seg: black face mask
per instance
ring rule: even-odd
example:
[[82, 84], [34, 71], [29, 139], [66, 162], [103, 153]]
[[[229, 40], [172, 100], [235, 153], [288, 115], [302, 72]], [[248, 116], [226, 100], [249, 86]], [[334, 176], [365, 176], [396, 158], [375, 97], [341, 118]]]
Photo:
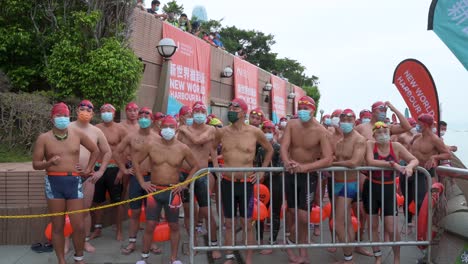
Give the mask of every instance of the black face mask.
[[238, 122], [239, 117], [238, 116], [238, 112], [232, 111], [228, 111], [228, 118], [229, 122], [233, 123], [234, 124], [237, 120]]

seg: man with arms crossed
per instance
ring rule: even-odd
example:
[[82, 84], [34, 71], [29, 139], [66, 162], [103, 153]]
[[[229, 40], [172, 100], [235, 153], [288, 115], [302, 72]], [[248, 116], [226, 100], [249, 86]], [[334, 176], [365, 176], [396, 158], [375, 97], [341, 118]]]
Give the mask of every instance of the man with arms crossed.
[[[194, 122], [192, 126], [183, 126], [178, 134], [178, 139], [190, 148], [197, 160], [201, 168], [207, 168], [210, 156], [216, 158], [212, 158], [213, 166], [218, 168], [217, 153], [215, 142], [215, 137], [216, 129], [212, 126], [206, 125], [207, 109], [203, 102], [195, 102], [192, 108]], [[211, 193], [212, 187], [214, 184], [214, 180], [211, 174], [195, 181], [194, 191], [199, 207], [199, 217], [205, 218], [205, 222], [208, 226], [208, 210], [212, 208], [208, 208], [208, 193]], [[184, 205], [185, 227], [189, 233], [189, 218], [190, 214], [189, 209], [189, 201], [190, 195], [187, 188], [184, 192], [183, 197]], [[210, 212], [211, 236], [210, 244], [213, 246], [217, 246], [217, 240], [216, 223], [214, 214]], [[190, 170], [189, 165], [184, 162], [181, 173], [183, 177], [181, 181], [186, 179]], [[221, 252], [213, 250], [212, 255], [215, 260], [221, 258]], [[210, 187], [208, 187], [207, 177], [210, 177]]]
[[[54, 127], [51, 131], [41, 134], [36, 141], [33, 153], [33, 168], [36, 170], [46, 170], [45, 180], [46, 184], [45, 190], [47, 199], [48, 209], [50, 213], [79, 210], [84, 209], [82, 184], [82, 180], [79, 176], [86, 177], [90, 175], [94, 164], [98, 155], [98, 149], [96, 145], [86, 134], [79, 130], [69, 129], [70, 119], [68, 106], [63, 103], [58, 103], [53, 106], [51, 116]], [[83, 214], [70, 214], [69, 216], [73, 230], [72, 236], [75, 252], [74, 259], [76, 263], [83, 263], [83, 251], [85, 238], [84, 219]], [[59, 264], [65, 264], [64, 241], [63, 231], [64, 225], [64, 216], [55, 216], [51, 217], [52, 223], [52, 241]], [[80, 149], [82, 145], [89, 154], [86, 167], [79, 167]]]
[[[307, 243], [308, 229], [309, 225], [307, 216], [308, 208], [306, 207], [311, 207], [311, 201], [314, 197], [319, 175], [316, 173], [312, 173], [309, 179], [310, 186], [307, 186], [307, 181], [308, 173], [331, 165], [332, 161], [332, 148], [328, 138], [329, 132], [318, 122], [312, 117], [316, 109], [314, 100], [308, 96], [304, 96], [298, 100], [298, 114], [299, 120], [289, 120], [281, 145], [281, 155], [284, 165], [289, 172], [286, 176], [285, 183], [285, 188], [288, 207], [288, 211], [293, 212], [297, 208], [298, 221], [297, 231], [293, 220], [289, 229], [291, 233], [290, 238], [296, 238], [296, 232], [299, 240], [294, 242], [304, 244]], [[309, 263], [307, 249], [299, 249], [300, 256], [296, 256], [292, 250], [287, 250], [290, 261], [294, 263]], [[295, 203], [295, 193], [297, 190], [297, 206]], [[295, 178], [297, 175], [297, 185], [295, 185]]]
[[[92, 103], [87, 100], [82, 100], [78, 106], [77, 111], [78, 120], [71, 123], [70, 125], [70, 129], [80, 130], [88, 136], [99, 148], [99, 155], [101, 162], [101, 166], [98, 170], [94, 172], [92, 176], [85, 181], [83, 183], [84, 204], [85, 208], [90, 208], [93, 202], [95, 187], [95, 183], [101, 178], [105, 171], [112, 155], [112, 153], [104, 133], [98, 128], [90, 123], [91, 120], [94, 114], [93, 112], [94, 108]], [[88, 252], [94, 252], [95, 248], [89, 243], [91, 228], [91, 216], [89, 212], [85, 214], [85, 220], [84, 218], [86, 236], [85, 241], [85, 250]], [[80, 152], [79, 166], [82, 168], [86, 168], [91, 165], [88, 164], [90, 153], [87, 149], [82, 146], [81, 145]], [[68, 247], [66, 243], [65, 251], [68, 251]], [[92, 164], [93, 168], [96, 164]]]
[[[248, 112], [248, 107], [244, 100], [236, 98], [229, 105], [228, 119], [233, 124], [217, 129], [217, 138], [223, 146], [222, 151], [226, 168], [233, 167], [239, 167], [248, 168], [253, 167], [254, 160], [256, 152], [256, 144], [259, 143], [265, 150], [265, 154], [262, 167], [268, 167], [271, 161], [273, 154], [273, 149], [262, 131], [254, 126], [246, 125], [244, 121], [246, 113]], [[251, 221], [253, 206], [253, 184], [259, 180], [256, 173], [248, 175], [244, 179], [244, 173], [238, 172], [224, 175], [221, 184], [221, 192], [226, 226], [225, 235], [225, 245], [235, 245], [235, 237], [232, 237], [233, 223], [233, 219], [236, 215], [238, 206], [243, 233], [247, 233], [247, 238], [248, 244], [254, 244], [254, 236]], [[233, 264], [235, 260], [235, 256], [231, 251], [227, 251], [225, 264]], [[246, 264], [252, 264], [253, 250], [247, 250], [245, 261]], [[263, 178], [264, 173], [259, 173], [259, 178]], [[247, 203], [247, 212], [245, 212], [245, 206]], [[247, 217], [247, 226], [245, 226], [245, 221]], [[234, 192], [231, 191], [234, 185]], [[234, 215], [231, 214], [234, 209]]]
[[[161, 123], [161, 138], [157, 138], [147, 144], [145, 148], [140, 152], [132, 156], [132, 160], [138, 181], [143, 189], [150, 193], [160, 190], [164, 190], [180, 182], [179, 173], [181, 167], [184, 161], [188, 163], [191, 168], [187, 180], [190, 180], [195, 172], [199, 170], [198, 163], [191, 151], [189, 147], [177, 140], [175, 137], [177, 126], [176, 120], [171, 116], [166, 116]], [[166, 218], [170, 227], [171, 253], [171, 264], [180, 264], [181, 262], [177, 260], [177, 256], [180, 237], [179, 222], [178, 224], [179, 209], [181, 201], [174, 201], [176, 197], [180, 200], [180, 194], [187, 185], [182, 185], [173, 190], [160, 193], [153, 196], [154, 202], [152, 203], [148, 202], [148, 206], [146, 210], [146, 224], [143, 242], [143, 250], [141, 256], [145, 261], [149, 256], [149, 251], [153, 236], [154, 229], [160, 217], [161, 210], [164, 208]], [[148, 156], [151, 164], [151, 181], [145, 181], [139, 164]]]
[[[352, 202], [357, 200], [358, 192], [358, 171], [353, 171], [346, 173], [346, 177], [344, 171], [335, 171], [334, 191], [335, 199], [335, 219], [339, 219], [335, 222], [336, 233], [340, 242], [347, 243], [354, 242], [355, 234], [351, 221]], [[354, 130], [354, 125], [356, 120], [355, 113], [350, 109], [345, 109], [340, 116], [340, 128], [343, 133], [343, 138], [337, 142], [335, 154], [336, 159], [331, 166], [340, 166], [352, 168], [365, 165], [366, 139]], [[353, 247], [343, 247], [344, 259], [344, 263], [353, 263]], [[344, 219], [347, 219], [348, 230], [345, 229], [345, 223]]]

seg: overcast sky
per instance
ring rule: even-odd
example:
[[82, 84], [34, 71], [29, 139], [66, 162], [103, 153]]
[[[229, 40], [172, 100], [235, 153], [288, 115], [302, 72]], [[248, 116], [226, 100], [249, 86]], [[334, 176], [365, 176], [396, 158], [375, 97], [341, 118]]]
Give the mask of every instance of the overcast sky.
[[[178, 4], [183, 4], [186, 13], [191, 16], [193, 5], [205, 5], [209, 19], [223, 19], [223, 25], [234, 26], [244, 29], [255, 29], [275, 36], [276, 43], [273, 47], [273, 51], [278, 53], [280, 57], [295, 59], [307, 67], [307, 74], [319, 76], [320, 80], [319, 86], [321, 93], [320, 108], [329, 113], [338, 108], [351, 108], [358, 112], [364, 108], [368, 108], [376, 100], [389, 100], [403, 112], [406, 105], [392, 82], [393, 72], [398, 63], [407, 58], [415, 58], [424, 63], [431, 73], [438, 89], [439, 100], [442, 104], [442, 119], [457, 127], [468, 128], [467, 108], [468, 80], [468, 73], [461, 64], [434, 32], [426, 30], [430, 0], [393, 0], [389, 1], [353, 0], [291, 0], [287, 1], [245, 0], [228, 1], [210, 0], [179, 0]], [[151, 1], [145, 0], [146, 7], [150, 7]]]

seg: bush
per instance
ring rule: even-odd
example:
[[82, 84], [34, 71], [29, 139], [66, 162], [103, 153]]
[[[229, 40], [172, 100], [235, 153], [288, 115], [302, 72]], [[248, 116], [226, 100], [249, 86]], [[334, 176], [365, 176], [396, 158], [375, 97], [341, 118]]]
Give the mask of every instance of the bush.
[[0, 141], [4, 147], [10, 150], [21, 151], [19, 150], [31, 151], [33, 145], [38, 135], [50, 129], [50, 110], [52, 106], [48, 98], [38, 94], [34, 94], [22, 93], [18, 94], [14, 93], [0, 93]]

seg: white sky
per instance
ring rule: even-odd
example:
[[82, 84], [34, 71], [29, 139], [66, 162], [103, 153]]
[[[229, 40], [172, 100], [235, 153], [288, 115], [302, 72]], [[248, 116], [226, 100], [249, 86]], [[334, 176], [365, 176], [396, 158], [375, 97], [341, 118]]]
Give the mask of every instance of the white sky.
[[[424, 63], [431, 73], [438, 89], [439, 99], [443, 106], [442, 119], [448, 122], [450, 126], [468, 128], [467, 107], [468, 72], [433, 31], [426, 31], [430, 0], [393, 0], [389, 1], [353, 0], [313, 0], [305, 1], [291, 0], [287, 1], [245, 0], [228, 1], [210, 0], [179, 0], [178, 4], [183, 4], [186, 13], [191, 16], [193, 5], [205, 5], [209, 19], [217, 19], [224, 18], [223, 25], [228, 26], [234, 25], [242, 29], [255, 29], [275, 36], [276, 43], [273, 47], [273, 51], [278, 53], [280, 57], [295, 59], [307, 67], [307, 74], [319, 76], [320, 80], [319, 86], [321, 93], [320, 108], [330, 113], [337, 108], [351, 108], [358, 112], [364, 108], [369, 108], [375, 100], [391, 101], [400, 111], [404, 112], [405, 104], [396, 88], [392, 83], [393, 72], [398, 63], [407, 58], [415, 58]], [[145, 0], [146, 7], [150, 7], [151, 1]]]

